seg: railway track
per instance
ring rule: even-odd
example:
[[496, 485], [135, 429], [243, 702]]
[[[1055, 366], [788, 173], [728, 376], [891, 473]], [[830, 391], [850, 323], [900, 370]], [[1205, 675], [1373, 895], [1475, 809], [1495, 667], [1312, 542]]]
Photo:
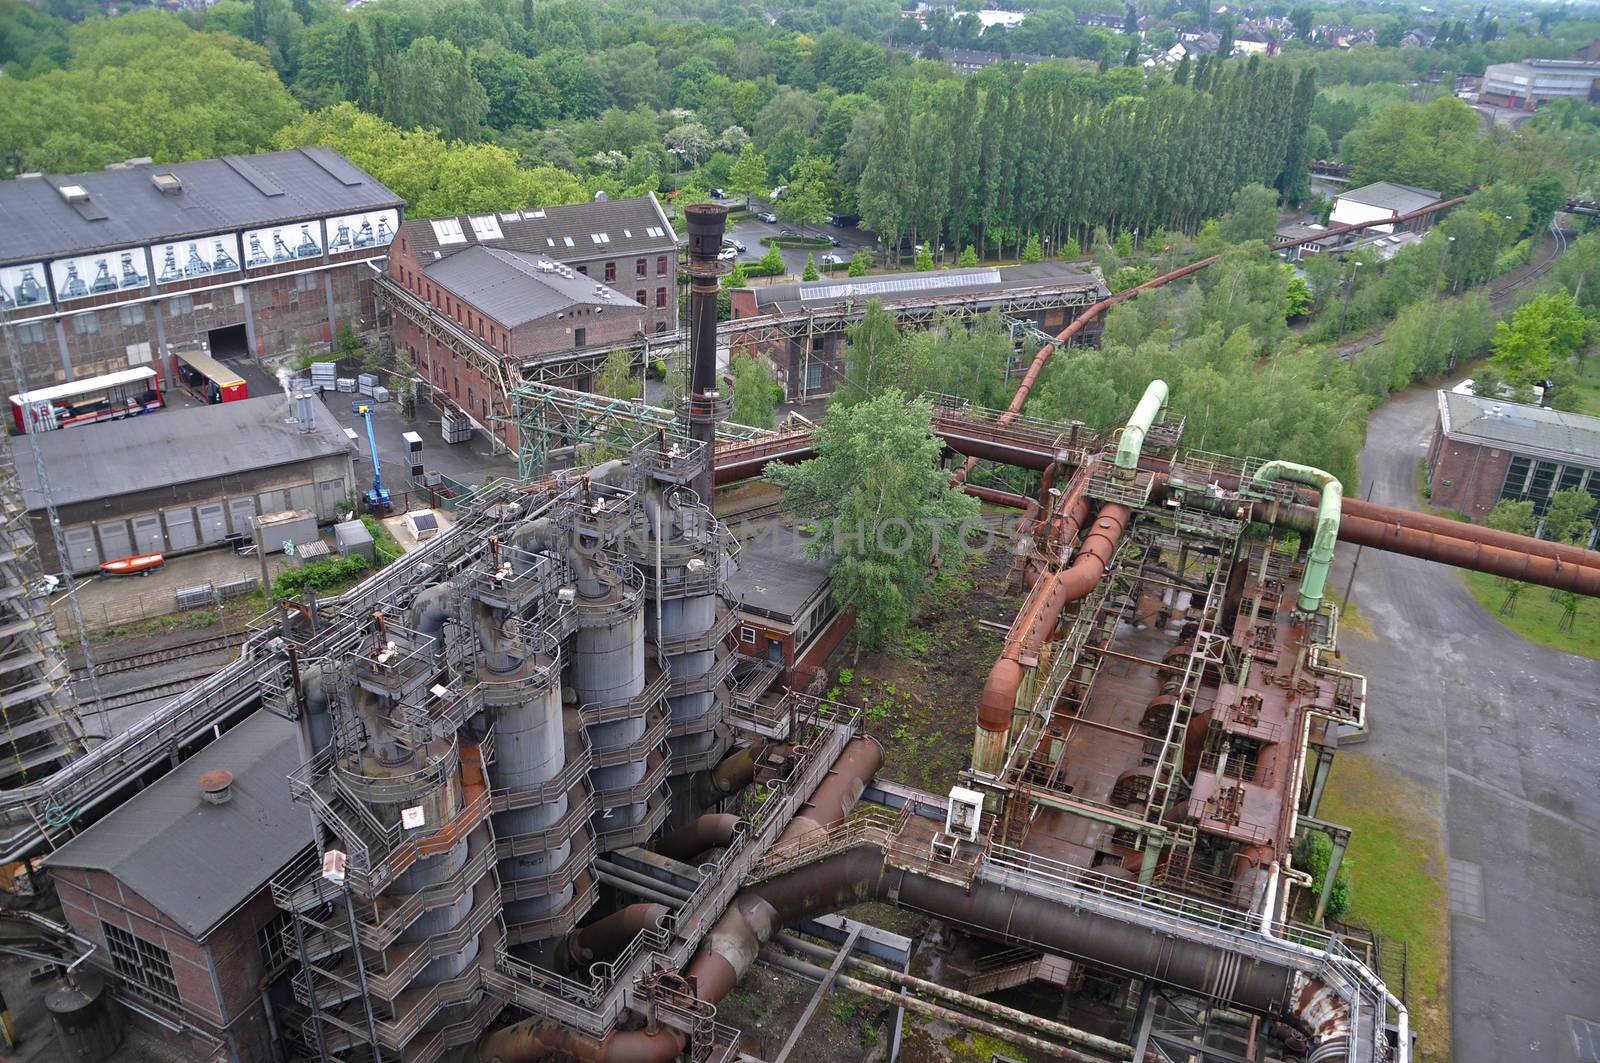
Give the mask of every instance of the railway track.
[[[210, 636], [163, 648], [119, 657], [97, 659], [95, 663], [97, 675], [102, 677], [180, 661], [191, 657], [231, 651], [244, 643], [243, 634], [228, 633]], [[73, 667], [73, 678], [77, 680], [87, 678], [87, 668]]]
[[1540, 263], [1519, 277], [1491, 290], [1491, 303], [1498, 304], [1531, 282], [1549, 273], [1559, 258], [1567, 248], [1567, 239], [1563, 230], [1553, 223], [1550, 230], [1554, 238], [1550, 254]]
[[82, 710], [86, 717], [92, 716], [102, 706], [106, 711], [137, 704], [174, 697], [198, 682], [203, 676], [189, 676], [176, 679], [167, 679], [160, 682], [105, 694], [98, 706], [87, 699], [83, 701]]

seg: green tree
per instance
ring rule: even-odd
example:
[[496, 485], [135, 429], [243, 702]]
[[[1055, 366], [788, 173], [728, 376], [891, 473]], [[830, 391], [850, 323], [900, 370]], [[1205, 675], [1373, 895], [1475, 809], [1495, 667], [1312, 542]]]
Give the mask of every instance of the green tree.
[[1510, 321], [1497, 324], [1492, 345], [1494, 368], [1512, 384], [1535, 383], [1550, 379], [1557, 369], [1587, 340], [1592, 324], [1574, 301], [1570, 293], [1562, 289], [1537, 296], [1514, 312]]
[[798, 465], [770, 467], [764, 478], [782, 488], [784, 508], [818, 525], [821, 534], [806, 548], [816, 557], [831, 557], [832, 596], [840, 609], [855, 612], [854, 634], [857, 650], [895, 641], [905, 631], [927, 584], [929, 565], [936, 559], [953, 562], [962, 554], [962, 531], [978, 518], [979, 503], [952, 486], [939, 464], [943, 446], [932, 430], [931, 407], [924, 402], [907, 403], [901, 392], [892, 388], [876, 398], [849, 405], [832, 405], [816, 434], [816, 458]]
[[347, 26], [343, 38], [340, 71], [340, 83], [344, 98], [365, 109], [371, 106], [370, 81], [370, 56], [365, 33], [358, 22], [352, 21]]
[[728, 183], [728, 190], [736, 195], [744, 197], [749, 210], [751, 199], [767, 190], [767, 161], [755, 148], [753, 143], [747, 142], [742, 148], [737, 159], [731, 168]]
[[802, 281], [815, 281], [819, 279], [820, 275], [812, 255], [808, 254], [802, 273]]
[[1253, 240], [1270, 240], [1275, 232], [1279, 216], [1277, 193], [1264, 185], [1253, 183], [1240, 188], [1233, 196], [1231, 210], [1221, 223], [1222, 234], [1227, 241], [1237, 243]]
[[642, 384], [633, 371], [632, 359], [628, 351], [617, 346], [609, 352], [595, 380], [595, 392], [616, 399], [630, 400], [638, 398], [642, 393]]
[[807, 224], [819, 224], [831, 217], [833, 209], [833, 197], [830, 187], [833, 181], [834, 167], [832, 161], [815, 155], [797, 161], [792, 170], [787, 191], [776, 203], [776, 212], [781, 220], [798, 224], [803, 237]]
[[1483, 520], [1484, 526], [1497, 530], [1522, 535], [1532, 535], [1535, 521], [1534, 514], [1534, 504], [1530, 501], [1506, 501], [1499, 502]]
[[832, 403], [848, 405], [865, 400], [900, 382], [905, 366], [896, 317], [877, 300], [872, 300], [861, 320], [850, 328], [844, 353], [844, 379], [833, 395]]
[[1312, 291], [1306, 279], [1295, 274], [1291, 268], [1284, 266], [1286, 277], [1285, 316], [1289, 321], [1304, 317], [1311, 312], [1313, 301]]
[[1587, 312], [1600, 311], [1600, 230], [1583, 234], [1571, 243], [1566, 253], [1557, 260], [1555, 271], [1558, 280], [1572, 295], [1575, 302]]
[[386, 118], [402, 128], [437, 129], [446, 140], [475, 141], [489, 110], [488, 98], [483, 88], [473, 76], [464, 53], [455, 44], [425, 36], [415, 40], [395, 58], [393, 71], [385, 86]]
[[1590, 514], [1595, 510], [1595, 499], [1584, 489], [1576, 487], [1554, 493], [1550, 499], [1540, 525], [1540, 538], [1577, 546], [1586, 546], [1594, 524]]
[[924, 244], [919, 246], [914, 258], [914, 266], [915, 270], [923, 272], [934, 270], [934, 261], [932, 251], [928, 245]]
[[975, 248], [969, 243], [961, 252], [957, 260], [957, 266], [963, 268], [969, 268], [978, 266], [979, 260]]
[[736, 355], [732, 358], [730, 367], [735, 379], [732, 400], [731, 420], [738, 424], [769, 429], [773, 427], [776, 405], [781, 389], [775, 384], [767, 360], [759, 355], [753, 356]]
[[1037, 263], [1042, 261], [1041, 241], [1038, 233], [1029, 236], [1021, 254], [1021, 261], [1025, 263]]
[[872, 252], [866, 248], [861, 248], [852, 254], [848, 267], [847, 275], [851, 277], [859, 277], [868, 275], [871, 271], [872, 265]]

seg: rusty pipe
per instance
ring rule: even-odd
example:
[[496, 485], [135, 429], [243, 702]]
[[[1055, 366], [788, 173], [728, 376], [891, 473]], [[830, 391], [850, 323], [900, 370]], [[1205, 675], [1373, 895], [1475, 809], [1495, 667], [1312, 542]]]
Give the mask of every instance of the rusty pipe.
[[582, 968], [591, 963], [608, 959], [618, 954], [642, 931], [654, 928], [670, 911], [665, 905], [652, 903], [638, 903], [629, 905], [586, 926], [572, 931], [564, 937], [557, 951], [558, 959], [567, 971]]
[[1503, 531], [1481, 525], [1458, 521], [1405, 509], [1351, 499], [1346, 499], [1343, 505], [1345, 514], [1374, 522], [1397, 525], [1450, 538], [1461, 539], [1514, 551], [1561, 560], [1565, 563], [1600, 569], [1600, 552]]
[[1534, 555], [1522, 550], [1508, 549], [1463, 536], [1447, 536], [1405, 525], [1385, 523], [1357, 517], [1346, 517], [1341, 524], [1341, 540], [1557, 589], [1600, 598], [1600, 568], [1569, 563], [1557, 558]]
[[826, 829], [842, 820], [854, 806], [871, 778], [882, 764], [884, 753], [882, 746], [869, 735], [858, 735], [845, 745], [829, 773], [797, 812], [774, 843], [774, 847], [782, 846], [814, 831]]
[[728, 846], [744, 822], [738, 815], [723, 813], [707, 813], [688, 822], [652, 844], [650, 848], [660, 855], [682, 862], [690, 862], [712, 848]]

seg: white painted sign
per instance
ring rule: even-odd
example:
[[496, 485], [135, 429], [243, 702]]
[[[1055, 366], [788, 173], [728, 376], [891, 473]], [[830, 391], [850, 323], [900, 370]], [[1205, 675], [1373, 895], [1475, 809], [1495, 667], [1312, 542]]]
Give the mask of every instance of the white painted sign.
[[58, 301], [63, 302], [127, 290], [147, 289], [149, 281], [143, 247], [56, 260], [49, 264]]
[[244, 263], [246, 268], [255, 269], [302, 260], [319, 258], [322, 253], [320, 230], [320, 223], [312, 221], [247, 231], [244, 235]]
[[395, 208], [354, 214], [328, 219], [326, 223], [329, 254], [341, 254], [353, 251], [382, 248], [392, 242], [398, 225], [399, 214]]
[[230, 233], [155, 245], [151, 247], [157, 283], [165, 285], [187, 280], [238, 273], [240, 266], [238, 235]]
[[403, 827], [407, 829], [416, 829], [425, 825], [425, 814], [423, 806], [416, 806], [404, 809], [401, 814]]

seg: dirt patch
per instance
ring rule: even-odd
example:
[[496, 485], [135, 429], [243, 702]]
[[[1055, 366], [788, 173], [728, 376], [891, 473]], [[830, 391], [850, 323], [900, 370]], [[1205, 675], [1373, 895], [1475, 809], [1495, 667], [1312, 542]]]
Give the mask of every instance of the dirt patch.
[[[764, 963], [754, 968], [718, 1006], [717, 1020], [742, 1030], [744, 1051], [766, 1060], [776, 1057], [815, 991], [815, 985]], [[817, 1009], [788, 1058], [797, 1063], [859, 1063], [886, 1058], [886, 1049], [893, 1022], [893, 1010], [861, 995], [835, 988]]]
[[829, 658], [830, 697], [863, 707], [865, 729], [882, 743], [888, 756], [879, 776], [936, 793], [946, 793], [969, 763], [974, 716], [987, 674], [1003, 646], [1004, 632], [981, 626], [980, 620], [1009, 626], [1022, 592], [1020, 583], [1007, 588], [1010, 559], [998, 548], [958, 568], [947, 569], [936, 578], [901, 642], [861, 657], [852, 664], [853, 651], [847, 642]]

